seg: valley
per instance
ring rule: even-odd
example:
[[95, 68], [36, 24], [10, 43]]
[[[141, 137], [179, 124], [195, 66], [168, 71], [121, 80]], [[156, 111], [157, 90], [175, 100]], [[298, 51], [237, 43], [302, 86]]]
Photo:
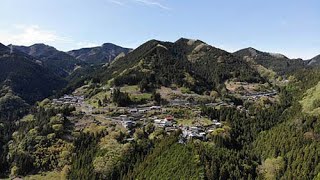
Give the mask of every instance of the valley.
[[[211, 46], [202, 41], [182, 38], [174, 42], [150, 40], [133, 50], [107, 44], [97, 47], [77, 50], [66, 53], [45, 45], [37, 45], [29, 47], [16, 46], [13, 53], [4, 45], [0, 62], [16, 63], [16, 68], [9, 69], [0, 83], [1, 87], [0, 110], [1, 178], [50, 179], [153, 179], [161, 179], [253, 179], [269, 177], [308, 179], [319, 175], [317, 154], [319, 149], [318, 95], [320, 76], [318, 66], [311, 67], [307, 61], [288, 58], [282, 55], [263, 52], [250, 48], [231, 53]], [[13, 74], [21, 61], [29, 65], [21, 71], [21, 78], [14, 78]], [[23, 73], [39, 76], [38, 71], [42, 72], [42, 77], [49, 77], [38, 83], [32, 77], [28, 78]], [[297, 157], [301, 155], [313, 161], [303, 161]], [[275, 170], [270, 167], [280, 165], [279, 169]], [[31, 96], [34, 90], [38, 96]], [[100, 57], [106, 56], [110, 58], [106, 60]], [[91, 54], [97, 51], [97, 56]]]

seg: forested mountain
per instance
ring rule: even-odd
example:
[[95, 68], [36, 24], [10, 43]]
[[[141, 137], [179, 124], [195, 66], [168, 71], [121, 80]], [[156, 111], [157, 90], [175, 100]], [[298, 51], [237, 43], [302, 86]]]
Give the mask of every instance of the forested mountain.
[[274, 71], [280, 75], [282, 75], [286, 73], [295, 71], [295, 70], [303, 68], [305, 66], [305, 62], [301, 59], [290, 59], [285, 56], [281, 54], [274, 53], [262, 52], [250, 47], [251, 48], [246, 48], [238, 51], [234, 53], [233, 54], [243, 58], [244, 59], [248, 61], [251, 59], [256, 63], [266, 68]]
[[4, 94], [11, 92], [17, 96], [21, 97], [22, 99], [31, 104], [48, 96], [53, 95], [54, 91], [58, 90], [66, 84], [66, 82], [60, 78], [56, 76], [47, 69], [36, 63], [29, 56], [14, 52], [11, 53], [9, 48], [1, 44], [0, 65], [0, 77], [1, 93]]
[[250, 67], [246, 61], [225, 51], [213, 47], [198, 40], [191, 40], [182, 38], [175, 42], [164, 42], [156, 40], [152, 40], [145, 43], [125, 56], [119, 58], [108, 65], [93, 73], [88, 78], [98, 79], [102, 82], [107, 82], [113, 85], [118, 86], [126, 84], [138, 84], [142, 85], [147, 89], [153, 89], [160, 86], [170, 86], [174, 84], [187, 87], [196, 92], [201, 93], [205, 91], [214, 89], [220, 91], [224, 88], [223, 83], [229, 79], [233, 79], [237, 81], [250, 82], [263, 82], [264, 80], [254, 69]]
[[74, 57], [79, 60], [83, 61], [89, 64], [104, 64], [111, 61], [116, 57], [121, 54], [125, 55], [131, 51], [131, 49], [118, 46], [111, 43], [106, 43], [102, 45], [97, 47], [88, 48], [84, 48], [67, 52], [70, 55]]
[[27, 54], [33, 57], [36, 61], [38, 63], [44, 67], [48, 68], [49, 69], [57, 75], [62, 77], [66, 77], [70, 74], [77, 68], [85, 65], [86, 63], [83, 62], [64, 52], [58, 50], [53, 47], [43, 44], [35, 44], [31, 46], [13, 46], [13, 51], [17, 50]]

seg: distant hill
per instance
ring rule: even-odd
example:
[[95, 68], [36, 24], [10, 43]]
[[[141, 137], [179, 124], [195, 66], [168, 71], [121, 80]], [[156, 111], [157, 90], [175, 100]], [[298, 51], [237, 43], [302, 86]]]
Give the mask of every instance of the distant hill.
[[307, 64], [310, 66], [319, 66], [320, 64], [320, 55], [317, 56], [309, 60]]
[[290, 59], [285, 56], [281, 54], [274, 53], [262, 52], [250, 47], [251, 48], [246, 48], [233, 53], [235, 55], [245, 59], [245, 60], [249, 60], [251, 59], [256, 63], [261, 65], [268, 69], [270, 69], [274, 71], [280, 75], [282, 75], [288, 72], [292, 72], [296, 70], [304, 67], [305, 63], [302, 59]]
[[201, 93], [205, 91], [214, 89], [218, 90], [222, 89], [226, 80], [231, 79], [238, 81], [257, 82], [264, 81], [256, 71], [248, 65], [248, 63], [237, 56], [211, 46], [199, 40], [191, 40], [182, 38], [175, 42], [164, 42], [156, 40], [150, 40], [128, 54], [115, 60], [110, 64], [99, 71], [96, 71], [89, 77], [99, 79], [103, 82], [108, 82], [117, 86], [125, 84], [139, 84], [151, 88], [162, 86], [170, 86], [174, 84], [180, 86], [184, 86], [196, 92]]
[[20, 51], [29, 55], [35, 58], [39, 64], [51, 70], [57, 75], [62, 77], [66, 77], [71, 73], [78, 67], [85, 65], [85, 63], [64, 52], [58, 50], [53, 47], [43, 44], [35, 44], [31, 46], [13, 46], [13, 49], [16, 50]]
[[74, 57], [79, 60], [86, 62], [90, 64], [99, 64], [106, 63], [111, 61], [121, 53], [126, 54], [132, 50], [128, 48], [124, 48], [110, 43], [106, 43], [101, 46], [89, 48], [81, 48], [83, 49], [69, 51], [68, 54]]
[[0, 44], [0, 91], [1, 97], [9, 93], [20, 97], [28, 103], [31, 104], [38, 100], [41, 100], [46, 97], [52, 95], [53, 92], [63, 87], [67, 83], [59, 77], [55, 75], [48, 69], [34, 62], [36, 60], [30, 58], [28, 55], [23, 56], [23, 53], [15, 52], [11, 52], [10, 48]]

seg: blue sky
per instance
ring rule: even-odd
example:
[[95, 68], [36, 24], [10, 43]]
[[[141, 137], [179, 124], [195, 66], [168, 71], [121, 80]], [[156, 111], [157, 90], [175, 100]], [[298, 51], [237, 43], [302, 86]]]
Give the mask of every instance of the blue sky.
[[95, 0], [0, 0], [0, 42], [7, 44], [30, 45], [36, 43], [45, 43], [56, 47], [61, 50], [69, 50], [84, 47], [99, 45], [106, 42], [111, 42], [122, 46], [134, 48], [150, 39], [157, 39], [167, 41], [174, 41], [181, 37], [203, 40], [209, 44], [232, 52], [241, 48], [250, 47], [265, 51], [281, 53], [293, 58], [299, 57], [307, 59], [320, 54], [320, 0], [219, 0]]

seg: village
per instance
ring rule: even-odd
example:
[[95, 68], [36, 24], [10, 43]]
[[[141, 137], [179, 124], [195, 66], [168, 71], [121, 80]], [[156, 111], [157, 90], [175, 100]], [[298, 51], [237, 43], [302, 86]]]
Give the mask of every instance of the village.
[[[56, 106], [67, 105], [73, 106], [83, 115], [87, 117], [86, 120], [74, 122], [76, 128], [80, 131], [92, 124], [99, 126], [103, 126], [110, 123], [119, 125], [125, 129], [131, 137], [137, 128], [144, 127], [149, 124], [151, 124], [156, 128], [162, 129], [169, 134], [175, 131], [181, 130], [182, 133], [180, 143], [190, 139], [198, 139], [203, 141], [207, 141], [207, 135], [220, 128], [224, 128], [225, 122], [214, 119], [210, 119], [201, 116], [200, 108], [201, 104], [190, 102], [184, 99], [173, 99], [168, 104], [163, 106], [153, 105], [149, 106], [145, 105], [126, 107], [102, 107], [98, 108], [86, 103], [84, 96], [69, 95], [65, 95], [58, 99], [52, 99], [52, 104]], [[185, 117], [193, 122], [185, 124], [181, 119], [177, 118], [172, 114], [170, 114], [170, 110], [175, 109], [182, 109], [184, 108], [196, 115], [194, 117]], [[242, 99], [255, 101], [262, 97], [273, 97], [278, 94], [275, 90], [268, 92], [262, 92], [242, 95]], [[206, 106], [215, 108], [220, 107], [234, 107], [241, 111], [249, 112], [242, 105], [235, 105], [234, 102], [226, 102], [222, 101], [220, 102], [216, 102], [204, 104]], [[205, 119], [205, 122], [199, 121]]]

